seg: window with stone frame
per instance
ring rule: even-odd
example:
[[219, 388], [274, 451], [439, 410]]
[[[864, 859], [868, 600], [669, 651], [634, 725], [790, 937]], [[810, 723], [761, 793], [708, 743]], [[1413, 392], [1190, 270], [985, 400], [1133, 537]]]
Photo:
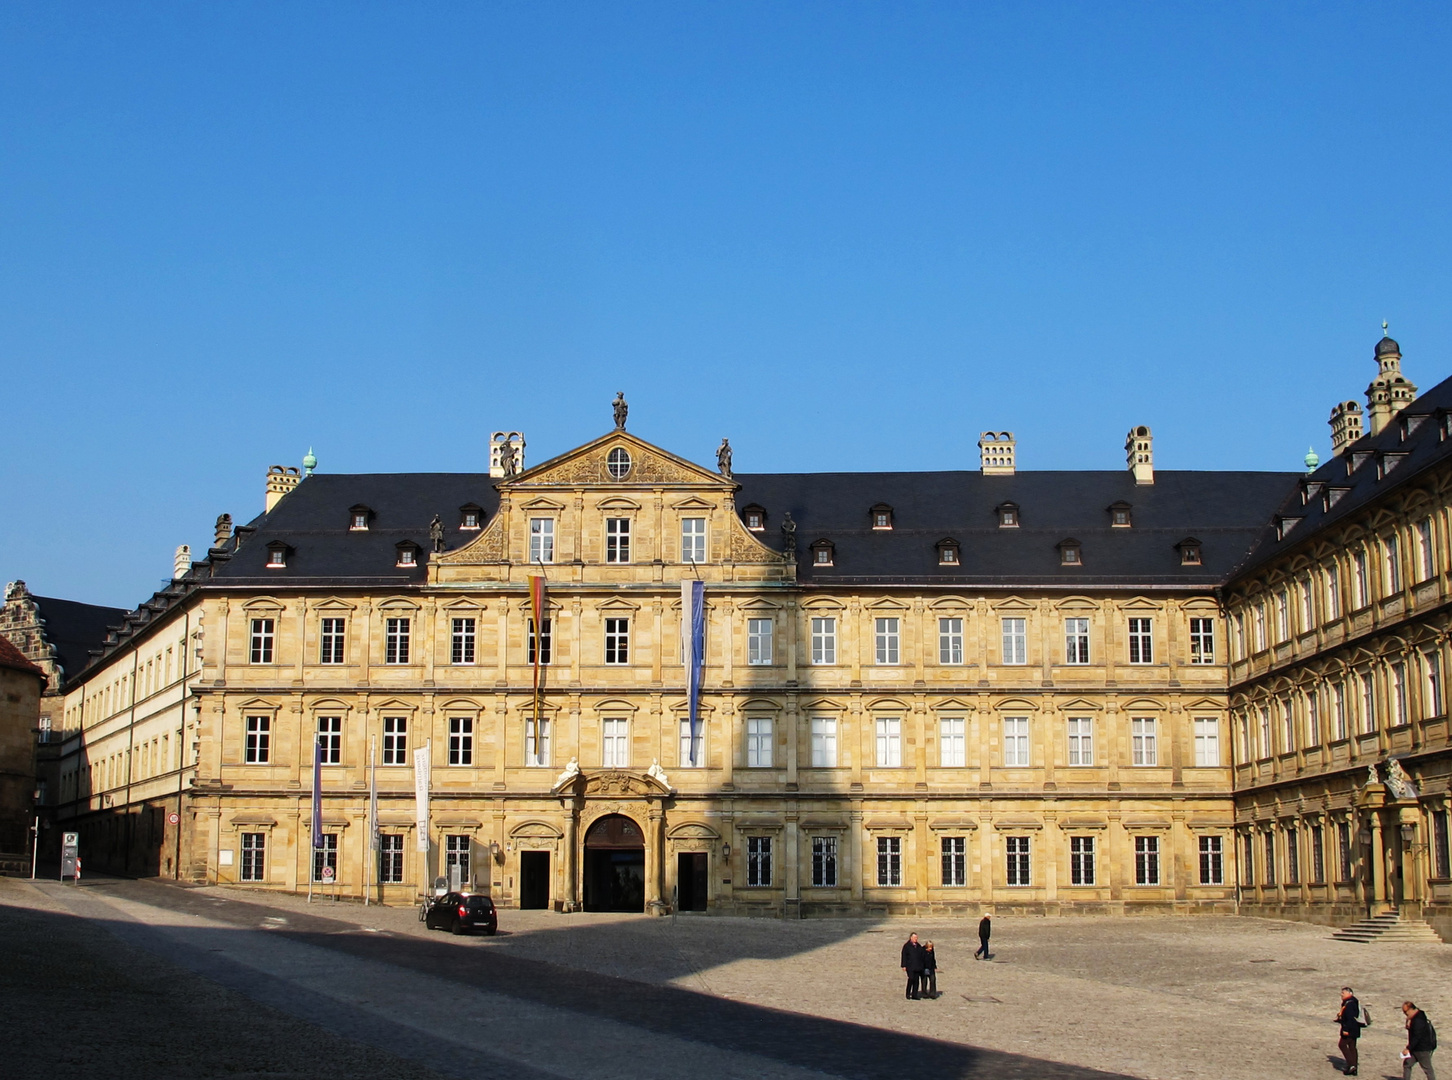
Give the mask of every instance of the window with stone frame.
[[812, 886], [817, 887], [836, 887], [838, 883], [838, 842], [836, 836], [813, 836], [812, 841]]
[[902, 839], [898, 836], [879, 836], [876, 841], [877, 849], [877, 877], [876, 884], [880, 887], [896, 887], [902, 885]]
[[770, 887], [773, 883], [772, 848], [772, 836], [747, 836], [747, 877], [746, 884], [750, 887]]
[[1135, 884], [1143, 886], [1160, 885], [1160, 848], [1158, 836], [1150, 835], [1134, 836], [1135, 856]]
[[1096, 884], [1096, 848], [1095, 837], [1091, 835], [1070, 836], [1070, 876], [1071, 884], [1077, 886], [1092, 886]]
[[966, 886], [966, 836], [942, 836], [940, 840], [940, 876], [941, 884], [946, 887], [957, 887]]

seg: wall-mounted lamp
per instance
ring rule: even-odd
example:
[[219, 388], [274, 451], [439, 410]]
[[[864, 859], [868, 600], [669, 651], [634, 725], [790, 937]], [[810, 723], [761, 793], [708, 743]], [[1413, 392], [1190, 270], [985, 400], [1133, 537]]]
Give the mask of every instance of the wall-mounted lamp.
[[502, 852], [498, 841], [491, 841], [489, 847], [489, 851], [492, 858], [498, 862], [502, 862]]
[[729, 843], [725, 843], [722, 847], [722, 853], [723, 857], [729, 858], [731, 852], [731, 848]]
[[1359, 832], [1358, 836], [1359, 840], [1362, 845], [1370, 845], [1372, 841], [1372, 835], [1370, 831], [1364, 829]]
[[1414, 842], [1416, 835], [1416, 824], [1408, 822], [1400, 825], [1402, 841], [1406, 843], [1410, 843]]

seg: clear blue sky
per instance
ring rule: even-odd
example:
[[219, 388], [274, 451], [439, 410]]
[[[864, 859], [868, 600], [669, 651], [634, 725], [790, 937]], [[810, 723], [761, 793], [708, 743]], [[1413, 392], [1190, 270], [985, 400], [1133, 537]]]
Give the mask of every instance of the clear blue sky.
[[1326, 455], [1330, 405], [1364, 391], [1383, 317], [1403, 346], [1407, 374], [1425, 389], [1451, 373], [1452, 16], [1442, 4], [762, 3], [60, 4], [9, 2], [0, 8], [0, 351], [5, 423], [0, 578], [24, 577], [38, 593], [131, 607], [168, 577], [175, 544], [205, 548], [219, 511], [245, 521], [261, 509], [266, 466], [297, 463], [311, 444], [328, 472], [483, 470], [490, 429], [523, 428], [533, 464], [607, 430], [614, 391], [627, 391], [633, 432], [701, 462], [729, 434], [738, 471], [974, 468], [980, 430], [1014, 429], [1022, 468], [1121, 468], [1127, 427], [1152, 424], [1160, 468], [1295, 469], [1309, 443]]

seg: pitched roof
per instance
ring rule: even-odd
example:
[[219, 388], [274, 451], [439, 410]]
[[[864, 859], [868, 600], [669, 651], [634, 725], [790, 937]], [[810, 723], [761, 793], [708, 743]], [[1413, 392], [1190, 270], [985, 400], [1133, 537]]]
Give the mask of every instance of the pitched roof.
[[82, 671], [90, 660], [89, 651], [101, 646], [107, 638], [109, 628], [121, 624], [127, 614], [126, 609], [87, 604], [74, 601], [31, 595], [44, 626], [44, 640], [55, 648], [64, 678], [72, 677]]
[[39, 677], [44, 685], [47, 681], [47, 676], [41, 668], [29, 660], [6, 638], [0, 635], [0, 667], [12, 670], [31, 673]]

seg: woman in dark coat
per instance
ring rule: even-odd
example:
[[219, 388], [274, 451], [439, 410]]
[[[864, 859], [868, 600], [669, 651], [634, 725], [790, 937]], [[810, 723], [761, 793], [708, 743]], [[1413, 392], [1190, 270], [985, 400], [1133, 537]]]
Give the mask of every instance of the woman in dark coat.
[[936, 955], [933, 942], [929, 939], [924, 946], [924, 964], [923, 977], [926, 987], [926, 996], [934, 1000], [939, 996], [936, 985], [936, 976], [937, 966]]

